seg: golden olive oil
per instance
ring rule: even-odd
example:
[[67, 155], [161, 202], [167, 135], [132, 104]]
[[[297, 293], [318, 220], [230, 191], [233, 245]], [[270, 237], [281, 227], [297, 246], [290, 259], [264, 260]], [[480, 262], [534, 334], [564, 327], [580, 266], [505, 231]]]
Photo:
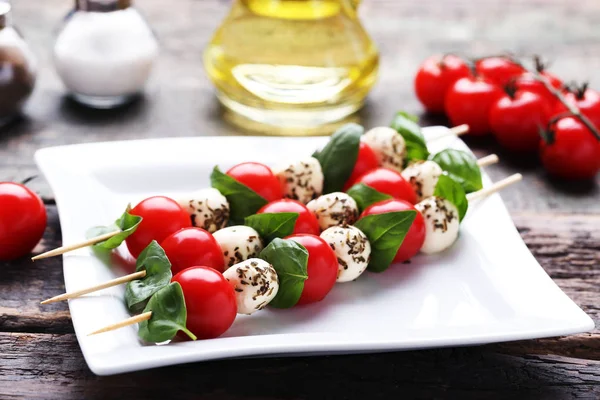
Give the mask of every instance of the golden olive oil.
[[235, 113], [234, 122], [251, 129], [257, 129], [265, 133], [292, 134], [320, 133], [319, 127], [341, 120], [360, 108], [377, 75], [378, 65], [378, 52], [359, 21], [356, 12], [357, 0], [235, 0], [228, 16], [216, 32], [204, 55], [205, 69], [217, 88], [217, 96], [226, 107]]

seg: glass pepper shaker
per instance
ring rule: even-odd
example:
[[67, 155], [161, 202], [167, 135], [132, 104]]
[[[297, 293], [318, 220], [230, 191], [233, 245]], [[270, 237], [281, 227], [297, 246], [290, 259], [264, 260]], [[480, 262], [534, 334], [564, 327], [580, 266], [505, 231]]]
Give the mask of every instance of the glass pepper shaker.
[[11, 5], [8, 3], [0, 3], [0, 124], [6, 123], [19, 113], [26, 100], [28, 99], [33, 90], [36, 78], [36, 59], [29, 47], [17, 31], [12, 25], [11, 16]]
[[158, 42], [150, 27], [142, 16], [132, 5], [132, 0], [76, 0], [74, 9], [66, 18], [54, 45], [54, 64], [59, 76], [74, 99], [86, 105], [96, 108], [113, 108], [128, 102], [142, 92], [150, 76], [151, 70], [159, 52]]

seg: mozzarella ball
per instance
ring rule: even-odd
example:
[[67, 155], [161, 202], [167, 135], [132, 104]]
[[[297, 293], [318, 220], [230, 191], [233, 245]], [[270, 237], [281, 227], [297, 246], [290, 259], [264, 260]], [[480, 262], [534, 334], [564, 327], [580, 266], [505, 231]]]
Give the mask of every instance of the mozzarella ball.
[[323, 190], [324, 176], [319, 161], [311, 156], [307, 158], [284, 166], [274, 170], [275, 175], [277, 176], [281, 184], [284, 197], [300, 201], [305, 204], [321, 195]]
[[307, 207], [315, 216], [322, 231], [333, 226], [341, 226], [353, 224], [358, 218], [359, 213], [357, 204], [354, 199], [347, 194], [342, 192], [333, 192], [319, 197], [307, 203]]
[[272, 265], [262, 259], [254, 258], [235, 264], [226, 270], [223, 274], [234, 289], [237, 305], [237, 312], [240, 314], [245, 314], [249, 315], [264, 308], [277, 294], [279, 287], [278, 275]]
[[458, 236], [459, 228], [458, 210], [454, 204], [447, 200], [439, 197], [430, 197], [415, 205], [417, 209], [423, 216], [426, 228], [426, 236], [422, 247], [421, 252], [428, 254], [440, 252], [451, 246], [456, 240]]
[[225, 265], [230, 267], [235, 264], [242, 262], [250, 258], [258, 257], [263, 248], [263, 245], [259, 235], [252, 227], [241, 226], [233, 226], [222, 229], [212, 234], [222, 249]]
[[406, 145], [403, 137], [395, 130], [389, 127], [377, 127], [368, 131], [361, 137], [361, 141], [365, 142], [375, 153], [378, 159], [380, 166], [401, 172], [403, 168], [406, 154]]
[[187, 197], [183, 198], [178, 201], [181, 206], [188, 212], [191, 218], [192, 225], [196, 227], [202, 228], [212, 233], [226, 226], [229, 219], [230, 211], [230, 207], [227, 200], [217, 189], [211, 188], [205, 188], [192, 193]]
[[343, 227], [335, 226], [327, 229], [321, 233], [320, 237], [327, 242], [334, 251], [338, 261], [338, 267], [337, 282], [346, 282], [354, 280], [360, 276], [366, 269], [370, 260], [371, 246], [365, 234], [360, 230], [353, 226], [347, 226]]
[[417, 162], [410, 164], [401, 174], [405, 180], [407, 180], [411, 185], [417, 196], [417, 201], [420, 201], [426, 198], [433, 196], [439, 177], [443, 172], [440, 166], [435, 161], [417, 161]]

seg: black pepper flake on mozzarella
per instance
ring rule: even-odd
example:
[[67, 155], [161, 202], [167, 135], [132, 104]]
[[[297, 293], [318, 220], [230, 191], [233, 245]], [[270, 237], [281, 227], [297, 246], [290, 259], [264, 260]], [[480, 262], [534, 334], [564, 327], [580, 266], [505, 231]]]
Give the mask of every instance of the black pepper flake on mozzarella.
[[354, 199], [347, 194], [342, 192], [333, 192], [319, 197], [311, 201], [307, 204], [307, 208], [315, 215], [321, 229], [324, 230], [333, 226], [343, 226], [353, 224], [358, 218], [359, 214], [358, 207]]
[[404, 161], [406, 150], [406, 144], [402, 136], [395, 130], [389, 127], [382, 126], [374, 128], [368, 131], [361, 137], [361, 141], [367, 144], [375, 153], [378, 159], [380, 166], [401, 172], [404, 165]]
[[371, 246], [365, 234], [354, 226], [349, 225], [341, 227], [331, 227], [322, 232], [320, 236], [328, 243], [335, 252], [338, 262], [338, 271], [337, 282], [346, 282], [354, 280], [363, 273], [369, 263], [371, 252]]
[[433, 196], [439, 178], [443, 171], [439, 165], [435, 162], [430, 160], [418, 161], [412, 163], [400, 173], [411, 185], [417, 196], [418, 202], [425, 198]]
[[454, 243], [458, 236], [459, 226], [458, 211], [455, 205], [445, 199], [438, 197], [430, 197], [414, 205], [425, 218], [425, 225], [426, 231], [425, 240], [421, 248], [422, 253], [430, 254], [439, 252], [449, 247]]
[[265, 307], [276, 295], [279, 287], [279, 283], [276, 271], [268, 262], [257, 258], [252, 258], [232, 266], [224, 272], [224, 276], [229, 282], [234, 289], [237, 303], [238, 313], [243, 314], [250, 314]]
[[219, 244], [223, 253], [225, 265], [230, 267], [231, 266], [251, 258], [257, 257], [264, 247], [258, 234], [253, 228], [245, 226], [232, 226], [220, 230], [214, 233], [213, 236]]
[[216, 189], [212, 188], [207, 188], [192, 193], [185, 199], [179, 201], [180, 205], [189, 213], [191, 222], [193, 226], [202, 228], [212, 233], [226, 226], [230, 215], [230, 208], [226, 198]]
[[282, 168], [275, 169], [275, 173], [279, 179], [283, 190], [284, 197], [294, 199], [306, 204], [311, 200], [316, 198], [322, 193], [324, 178], [320, 163], [313, 157], [308, 158], [288, 165]]

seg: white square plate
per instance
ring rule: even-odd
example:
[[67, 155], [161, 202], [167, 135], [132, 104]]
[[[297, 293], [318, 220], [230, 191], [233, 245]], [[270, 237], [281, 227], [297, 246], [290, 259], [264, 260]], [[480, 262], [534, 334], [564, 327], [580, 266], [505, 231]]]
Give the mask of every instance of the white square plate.
[[[265, 310], [250, 316], [239, 316], [226, 334], [218, 339], [162, 345], [142, 345], [138, 340], [135, 326], [88, 338], [90, 331], [129, 317], [123, 302], [124, 287], [112, 288], [69, 302], [72, 320], [84, 356], [90, 369], [96, 374], [105, 375], [175, 364], [231, 357], [270, 355], [369, 352], [477, 344], [571, 334], [594, 329], [593, 321], [557, 287], [531, 255], [514, 226], [498, 194], [472, 205], [461, 227], [461, 235], [453, 247], [438, 256], [417, 256], [409, 265], [395, 265], [382, 274], [365, 273], [358, 281], [336, 285], [326, 299], [319, 303], [286, 310]], [[309, 154], [326, 142], [325, 138], [223, 137], [197, 137], [88, 144], [41, 149], [35, 158], [54, 191], [59, 211], [64, 244], [84, 240], [86, 230], [92, 226], [108, 224], [121, 214], [128, 203], [134, 204], [149, 195], [163, 194], [175, 197], [209, 185], [209, 173], [217, 163], [224, 169], [243, 161], [257, 160], [270, 165]], [[124, 272], [107, 268], [86, 248], [64, 255], [65, 289], [72, 291], [103, 282]], [[455, 138], [435, 140], [435, 151], [447, 146], [468, 149], [463, 142]], [[444, 133], [446, 127], [425, 128], [428, 138]]]

